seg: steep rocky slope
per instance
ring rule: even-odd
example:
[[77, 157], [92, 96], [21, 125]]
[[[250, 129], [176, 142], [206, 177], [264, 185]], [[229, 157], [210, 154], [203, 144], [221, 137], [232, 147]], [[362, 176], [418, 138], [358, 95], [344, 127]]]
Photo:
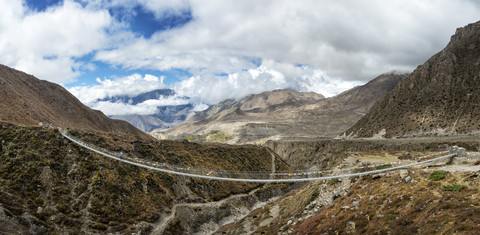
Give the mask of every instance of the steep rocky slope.
[[364, 114], [368, 112], [373, 105], [384, 96], [394, 89], [397, 84], [408, 76], [408, 74], [386, 73], [375, 78], [364, 85], [355, 87], [340, 94], [332, 97], [327, 100], [325, 109], [329, 110], [334, 113], [341, 114], [343, 113], [348, 114], [353, 112], [357, 114], [362, 113]]
[[[67, 234], [118, 233], [127, 234], [153, 231], [164, 218], [168, 215], [175, 204], [188, 202], [205, 203], [224, 198], [237, 193], [244, 193], [260, 186], [259, 184], [236, 183], [188, 178], [152, 171], [118, 162], [96, 154], [66, 140], [57, 130], [43, 127], [26, 127], [0, 122], [0, 225], [0, 234], [10, 234], [14, 233], [29, 234], [56, 233]], [[185, 142], [144, 140], [135, 135], [101, 132], [97, 133], [73, 130], [69, 133], [95, 145], [114, 151], [122, 151], [128, 155], [157, 162], [207, 169], [221, 169], [237, 171], [271, 171], [271, 153], [264, 148], [253, 146], [237, 146], [196, 144]], [[176, 223], [177, 219], [166, 225], [166, 233], [176, 234], [187, 231], [183, 223]], [[222, 213], [216, 217], [220, 218], [230, 215], [234, 209], [227, 206], [221, 206]], [[208, 218], [198, 219], [193, 212], [188, 219], [208, 223]], [[276, 166], [279, 170], [289, 168], [279, 159]], [[257, 199], [268, 196], [268, 188], [258, 193]]]
[[199, 136], [204, 138], [192, 138], [205, 141], [216, 140], [219, 133], [229, 137], [219, 139], [230, 143], [261, 142], [269, 139], [333, 137], [350, 127], [366, 112], [372, 107], [375, 102], [395, 87], [394, 86], [407, 75], [386, 74], [378, 77], [366, 84], [352, 89], [327, 99], [320, 94], [299, 92], [291, 89], [279, 90], [248, 96], [239, 100], [227, 100], [212, 106], [205, 111], [198, 113], [181, 125], [166, 131], [155, 131], [151, 133], [162, 138], [184, 138], [190, 136]]
[[447, 46], [442, 50], [416, 69], [410, 76], [399, 84], [394, 90], [375, 105], [366, 116], [346, 132], [347, 135], [355, 137], [370, 137], [380, 133], [387, 137], [438, 134], [442, 135], [449, 134], [474, 133], [480, 131], [480, 21], [458, 29]]
[[146, 137], [148, 136], [125, 121], [113, 120], [105, 116], [102, 112], [88, 108], [61, 86], [47, 81], [40, 80], [32, 76], [5, 66], [0, 65], [0, 121], [4, 121], [20, 124], [28, 124], [37, 125], [41, 122], [53, 124], [55, 126], [101, 131], [111, 131], [129, 133]]
[[[254, 211], [240, 220], [222, 227], [215, 234], [352, 234], [477, 234], [480, 228], [480, 218], [476, 215], [480, 213], [480, 176], [478, 172], [480, 160], [480, 153], [470, 153], [466, 159], [458, 159], [457, 164], [461, 165], [432, 165], [428, 169], [420, 168], [414, 168], [369, 176], [312, 182], [297, 190], [289, 193], [278, 200]], [[349, 158], [337, 165], [338, 171], [345, 167], [360, 166], [366, 155], [369, 162], [374, 159], [370, 156], [376, 154], [371, 152], [353, 152]], [[391, 157], [392, 152], [386, 152], [378, 155], [377, 160]], [[399, 152], [400, 156], [406, 153]]]

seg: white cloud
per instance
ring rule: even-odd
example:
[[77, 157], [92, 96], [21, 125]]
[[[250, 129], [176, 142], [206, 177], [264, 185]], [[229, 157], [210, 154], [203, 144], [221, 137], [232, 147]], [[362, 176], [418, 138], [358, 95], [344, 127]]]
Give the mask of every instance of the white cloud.
[[309, 92], [311, 91], [319, 93], [328, 97], [335, 95], [345, 90], [361, 84], [363, 82], [357, 81], [345, 81], [329, 78], [323, 71], [306, 66], [296, 66], [289, 64], [270, 61], [265, 61], [262, 65], [257, 68], [230, 74], [227, 76], [199, 75], [191, 77], [175, 84], [174, 89], [179, 95], [191, 97], [193, 103], [201, 103], [214, 104], [227, 99], [233, 98], [237, 99], [252, 94], [260, 93], [264, 91], [286, 88], [292, 88], [301, 91]]
[[158, 106], [192, 104], [194, 107], [192, 111], [200, 111], [206, 109], [210, 105], [215, 104], [226, 99], [235, 99], [269, 90], [289, 88], [307, 92], [313, 91], [329, 97], [362, 83], [358, 81], [345, 81], [329, 78], [323, 71], [306, 66], [296, 66], [289, 64], [272, 61], [264, 61], [260, 67], [230, 74], [226, 76], [202, 75], [196, 75], [173, 84], [170, 88], [177, 93], [171, 97], [160, 97], [154, 100], [149, 100], [135, 105], [116, 102], [98, 101], [105, 98], [116, 96], [127, 96], [131, 97], [157, 89], [167, 88], [163, 82], [164, 78], [147, 74], [143, 76], [139, 74], [134, 74], [125, 77], [109, 79], [97, 79], [98, 84], [90, 86], [79, 86], [67, 89], [83, 102], [94, 109], [98, 109], [108, 115], [142, 114], [146, 115], [156, 113]]
[[[143, 76], [139, 74], [135, 74], [128, 76], [119, 78], [107, 79], [103, 79], [97, 78], [97, 85], [85, 86], [78, 86], [69, 88], [68, 90], [81, 101], [85, 104], [93, 107], [97, 100], [109, 97], [122, 95], [133, 96], [157, 89], [165, 88], [163, 81], [164, 77], [158, 77], [153, 75], [147, 74]], [[99, 108], [100, 110], [104, 111], [103, 109]]]
[[0, 63], [31, 73], [39, 78], [61, 83], [72, 82], [79, 74], [78, 70], [83, 64], [75, 61], [75, 58], [83, 56], [95, 50], [108, 46], [109, 36], [106, 31], [109, 27], [113, 27], [114, 22], [107, 10], [90, 10], [71, 0], [65, 0], [62, 5], [50, 7], [44, 12], [32, 12], [20, 1], [0, 0], [0, 7], [2, 11], [0, 18], [0, 55]]
[[[329, 97], [391, 70], [410, 71], [444, 47], [456, 28], [478, 20], [480, 9], [478, 2], [466, 0], [404, 1], [364, 0], [357, 1], [275, 0], [258, 1], [250, 0], [235, 1], [221, 0], [161, 0], [83, 0], [79, 1], [67, 0], [42, 12], [31, 12], [23, 1], [0, 0], [0, 55], [0, 63], [28, 72], [40, 78], [64, 84], [72, 81], [85, 70], [96, 70], [95, 61], [78, 61], [79, 56], [92, 55], [96, 59], [124, 69], [142, 69], [165, 70], [176, 68], [187, 70], [194, 75], [177, 83], [172, 86], [180, 95], [189, 96], [198, 109], [228, 98], [240, 98], [249, 94], [284, 88], [293, 88], [303, 91], [314, 91]], [[124, 110], [132, 107], [122, 107], [94, 102], [108, 96], [127, 94], [133, 95], [165, 87], [162, 77], [134, 74], [127, 77], [98, 80], [98, 84], [85, 87], [73, 87], [68, 89], [86, 104], [115, 112], [115, 108]], [[183, 26], [157, 32], [148, 39], [131, 33], [128, 20], [110, 15], [108, 8], [117, 7], [126, 9], [126, 18], [134, 16], [139, 3], [144, 9], [151, 11], [157, 19], [191, 11], [192, 20]], [[154, 105], [146, 103], [138, 112], [149, 113]], [[224, 72], [229, 76], [215, 76]]]
[[154, 114], [158, 111], [157, 107], [160, 106], [179, 105], [188, 104], [188, 100], [177, 97], [167, 97], [169, 98], [164, 98], [156, 100], [147, 100], [141, 103], [134, 105], [117, 102], [106, 102], [104, 101], [96, 102], [90, 106], [93, 107], [91, 108], [100, 110], [107, 115], [128, 115], [132, 114], [145, 115], [149, 115]]
[[133, 114], [148, 115], [156, 113], [158, 106], [181, 105], [187, 104], [191, 101], [184, 97], [176, 95], [168, 97], [160, 97], [157, 99], [150, 99], [134, 105], [119, 102], [103, 101], [98, 101], [107, 98], [117, 96], [125, 96], [132, 97], [147, 92], [158, 89], [165, 89], [166, 87], [163, 82], [164, 77], [158, 77], [153, 75], [147, 74], [143, 76], [139, 74], [132, 74], [132, 75], [124, 77], [109, 79], [103, 79], [97, 78], [97, 83], [99, 84], [88, 86], [78, 86], [67, 89], [82, 102], [92, 108], [100, 110], [107, 115], [128, 115]]
[[[259, 2], [254, 0], [236, 1], [215, 0], [207, 1], [192, 0], [188, 3], [194, 20], [180, 28], [159, 32], [148, 39], [141, 38], [126, 43], [114, 50], [102, 51], [95, 55], [97, 59], [127, 68], [143, 68], [164, 69], [177, 68], [188, 69], [197, 75], [199, 71], [212, 74], [222, 72], [230, 73], [257, 67], [250, 61], [254, 58], [278, 61], [289, 64], [307, 64], [327, 72], [330, 77], [343, 80], [366, 80], [393, 69], [410, 71], [444, 47], [456, 28], [478, 20], [480, 9], [473, 1], [458, 1], [441, 0], [435, 1], [388, 1], [376, 0], [350, 1], [326, 1], [307, 0], [301, 1], [277, 0]], [[176, 9], [185, 9], [183, 4], [172, 6]], [[166, 9], [164, 5], [158, 9]]]
[[193, 109], [191, 110], [194, 112], [198, 112], [203, 111], [209, 108], [209, 105], [202, 103], [195, 105]]

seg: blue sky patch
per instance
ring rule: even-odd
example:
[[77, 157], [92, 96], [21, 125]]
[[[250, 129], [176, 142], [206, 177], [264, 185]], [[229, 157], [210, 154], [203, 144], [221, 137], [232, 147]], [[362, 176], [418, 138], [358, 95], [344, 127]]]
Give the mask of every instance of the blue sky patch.
[[[109, 79], [113, 79], [117, 77], [124, 77], [132, 75], [137, 73], [142, 75], [149, 74], [158, 77], [165, 76], [164, 83], [166, 86], [170, 86], [186, 78], [193, 76], [191, 73], [186, 70], [180, 69], [173, 69], [161, 71], [157, 70], [143, 69], [122, 69], [99, 61], [93, 62], [89, 61], [95, 66], [95, 70], [81, 69], [81, 75], [77, 78], [75, 82], [65, 84], [65, 88], [69, 88], [77, 86], [89, 86], [97, 84], [96, 79], [99, 78], [103, 80], [108, 78]], [[85, 58], [92, 57], [89, 55], [82, 59], [82, 61], [86, 62], [90, 60]]]
[[62, 0], [25, 0], [26, 4], [29, 8], [29, 9], [40, 12], [43, 11], [44, 11], [51, 6], [59, 5], [64, 1]]
[[255, 58], [254, 60], [253, 58], [251, 62], [258, 67], [262, 64], [262, 59], [260, 58]]
[[121, 21], [126, 22], [130, 25], [130, 29], [135, 33], [146, 38], [150, 38], [154, 33], [184, 26], [186, 24], [192, 20], [193, 18], [190, 10], [183, 11], [179, 14], [174, 14], [168, 10], [159, 18], [152, 12], [140, 6], [138, 6], [133, 9], [133, 11], [122, 7], [118, 7], [109, 9], [110, 14], [118, 20]]

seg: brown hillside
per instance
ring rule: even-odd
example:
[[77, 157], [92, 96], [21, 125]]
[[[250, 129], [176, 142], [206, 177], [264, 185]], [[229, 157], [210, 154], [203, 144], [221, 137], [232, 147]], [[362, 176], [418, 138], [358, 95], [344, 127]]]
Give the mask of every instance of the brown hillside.
[[[107, 158], [85, 149], [67, 140], [55, 129], [31, 126], [21, 126], [0, 122], [0, 213], [0, 234], [159, 234], [152, 232], [171, 212], [174, 204], [190, 202], [210, 202], [222, 199], [234, 194], [248, 192], [260, 184], [217, 181], [185, 177], [144, 169]], [[127, 155], [151, 161], [201, 169], [219, 169], [235, 171], [271, 171], [271, 154], [267, 149], [256, 146], [201, 145], [187, 142], [146, 140], [133, 135], [108, 132], [99, 133], [86, 131], [70, 130], [69, 133], [94, 145], [113, 151], [122, 151]], [[207, 223], [213, 218], [207, 217], [198, 219], [198, 212], [186, 215], [181, 223], [166, 227], [165, 234], [192, 234], [194, 229], [183, 225], [195, 219]], [[235, 208], [225, 205], [217, 216], [218, 220], [230, 214]], [[288, 166], [278, 158], [276, 162], [276, 170], [288, 171]], [[273, 185], [262, 192], [271, 192], [281, 185]]]
[[435, 55], [422, 65], [417, 68], [410, 76], [399, 84], [393, 91], [374, 106], [367, 115], [363, 118], [353, 127], [346, 132], [347, 135], [362, 137], [370, 137], [384, 129], [386, 130], [386, 137], [437, 134], [454, 134], [478, 132], [480, 128], [480, 21], [458, 29], [445, 49]]
[[96, 110], [93, 110], [84, 105], [64, 88], [59, 85], [46, 81], [37, 79], [33, 76], [0, 64], [0, 120], [20, 124], [26, 124], [37, 125], [41, 122], [46, 122], [58, 127], [66, 127], [89, 130], [101, 131], [130, 133], [146, 137], [147, 135], [124, 121], [110, 119], [101, 112]]
[[339, 114], [346, 112], [359, 114], [368, 112], [373, 105], [380, 99], [394, 89], [397, 84], [408, 76], [408, 74], [385, 73], [375, 78], [364, 85], [355, 87], [328, 99], [326, 105], [331, 111]]
[[190, 136], [212, 139], [212, 132], [218, 137], [218, 131], [228, 133], [229, 143], [245, 143], [259, 141], [283, 139], [298, 139], [324, 137], [335, 137], [352, 126], [382, 97], [393, 89], [407, 74], [385, 74], [379, 76], [366, 84], [351, 89], [331, 98], [324, 98], [321, 94], [301, 92], [290, 89], [279, 90], [248, 96], [238, 100], [226, 100], [202, 112], [198, 113], [186, 122], [164, 132], [163, 135], [172, 138], [180, 138]]

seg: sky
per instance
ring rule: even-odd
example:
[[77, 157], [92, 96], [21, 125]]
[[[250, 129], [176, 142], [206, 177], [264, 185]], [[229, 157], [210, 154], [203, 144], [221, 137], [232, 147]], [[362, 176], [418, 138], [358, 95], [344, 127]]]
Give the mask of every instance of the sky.
[[[313, 91], [329, 97], [366, 82], [383, 73], [392, 72], [411, 72], [419, 65], [446, 46], [455, 29], [480, 20], [480, 1], [468, 0], [394, 0], [390, 1], [376, 0], [337, 1], [301, 0], [130, 0], [0, 0], [0, 63], [31, 74], [41, 79], [61, 84], [88, 106], [102, 110], [108, 115], [122, 113], [121, 109], [144, 114], [152, 113], [156, 104], [169, 104], [194, 103], [199, 110], [229, 98], [240, 98], [249, 94], [291, 87], [300, 91]], [[155, 89], [172, 88], [178, 95], [168, 100], [159, 101], [140, 107], [118, 107], [119, 104], [99, 103], [99, 99], [116, 95], [135, 95]]]

